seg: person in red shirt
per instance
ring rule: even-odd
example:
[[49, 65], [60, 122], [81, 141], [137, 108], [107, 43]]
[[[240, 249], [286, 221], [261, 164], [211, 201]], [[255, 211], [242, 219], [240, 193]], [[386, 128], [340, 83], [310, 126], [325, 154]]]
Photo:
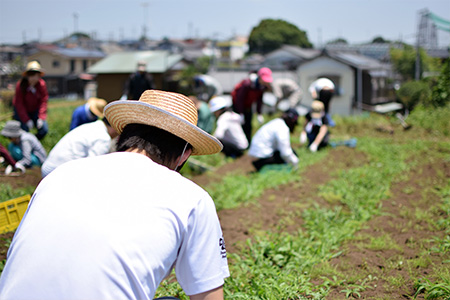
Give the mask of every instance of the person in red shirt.
[[233, 111], [241, 115], [243, 130], [249, 142], [251, 142], [253, 109], [253, 104], [256, 103], [256, 111], [258, 115], [258, 120], [261, 124], [263, 121], [263, 117], [261, 113], [262, 107], [262, 100], [264, 92], [271, 89], [270, 85], [273, 80], [272, 75], [272, 71], [268, 68], [265, 67], [260, 69], [256, 74], [252, 74], [248, 77], [237, 84], [231, 94], [233, 102]]
[[14, 119], [21, 123], [21, 128], [26, 131], [29, 131], [36, 127], [37, 130], [36, 137], [40, 140], [48, 133], [48, 125], [46, 120], [47, 116], [47, 111], [48, 93], [46, 84], [42, 77], [44, 74], [43, 70], [37, 61], [32, 61], [27, 64], [26, 69], [23, 74], [21, 79], [16, 85], [15, 95], [13, 100], [14, 114]]

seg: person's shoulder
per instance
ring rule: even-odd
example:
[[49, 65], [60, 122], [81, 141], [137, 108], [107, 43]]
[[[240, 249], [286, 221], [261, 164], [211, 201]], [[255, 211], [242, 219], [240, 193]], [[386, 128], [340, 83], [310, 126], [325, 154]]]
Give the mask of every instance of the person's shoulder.
[[33, 134], [29, 132], [23, 131], [20, 137], [22, 141], [23, 140], [29, 140], [38, 141], [40, 143], [36, 136]]

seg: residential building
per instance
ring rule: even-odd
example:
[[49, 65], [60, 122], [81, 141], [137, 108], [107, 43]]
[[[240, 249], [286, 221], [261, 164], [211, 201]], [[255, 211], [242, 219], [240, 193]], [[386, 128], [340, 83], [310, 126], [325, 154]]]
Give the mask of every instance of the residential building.
[[37, 49], [27, 56], [27, 61], [31, 61], [35, 60], [39, 61], [45, 72], [44, 78], [47, 84], [48, 91], [50, 96], [71, 95], [75, 97], [81, 97], [84, 93], [84, 86], [88, 81], [94, 78], [86, 74], [89, 67], [93, 65], [105, 56], [104, 52], [94, 49], [87, 49], [78, 47], [72, 48], [64, 48], [54, 45], [45, 45], [43, 46], [38, 46]]
[[125, 51], [111, 54], [90, 67], [88, 73], [96, 76], [97, 86], [97, 97], [110, 101], [120, 99], [123, 94], [125, 84], [131, 74], [135, 72], [139, 61], [146, 62], [147, 72], [153, 76], [155, 88], [170, 91], [177, 91], [178, 80], [176, 76], [181, 70], [185, 68], [186, 63], [180, 54], [173, 54], [168, 51]]

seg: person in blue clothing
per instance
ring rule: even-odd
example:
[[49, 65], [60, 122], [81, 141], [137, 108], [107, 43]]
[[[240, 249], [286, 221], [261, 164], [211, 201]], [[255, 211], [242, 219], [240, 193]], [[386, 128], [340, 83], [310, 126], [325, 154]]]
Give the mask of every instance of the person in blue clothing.
[[71, 130], [83, 124], [93, 122], [97, 120], [103, 118], [103, 110], [107, 103], [106, 100], [98, 98], [93, 97], [88, 100], [86, 104], [83, 105], [76, 108], [73, 113], [71, 122], [70, 129]]
[[331, 116], [329, 111], [330, 103], [332, 99], [335, 94], [336, 89], [334, 83], [329, 79], [324, 77], [316, 80], [310, 85], [309, 90], [313, 99], [313, 100], [317, 100], [323, 103], [324, 107], [324, 113], [328, 120], [328, 124], [330, 127], [334, 127], [335, 123]]

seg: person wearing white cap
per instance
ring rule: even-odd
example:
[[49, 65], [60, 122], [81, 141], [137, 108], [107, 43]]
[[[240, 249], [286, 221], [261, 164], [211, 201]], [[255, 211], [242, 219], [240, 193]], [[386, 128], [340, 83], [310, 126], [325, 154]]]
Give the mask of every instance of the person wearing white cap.
[[242, 128], [240, 115], [232, 111], [231, 111], [229, 102], [225, 98], [218, 96], [211, 99], [209, 103], [210, 111], [216, 116], [216, 128], [213, 135], [220, 140], [223, 145], [223, 149], [222, 152], [228, 157], [236, 158], [242, 156], [244, 152], [248, 147], [248, 141]]
[[305, 115], [306, 121], [305, 125], [300, 135], [300, 143], [305, 144], [308, 140], [308, 147], [310, 151], [315, 152], [320, 149], [328, 145], [329, 136], [328, 123], [328, 119], [325, 114], [324, 105], [321, 101], [316, 100], [312, 102], [311, 110]]
[[324, 104], [324, 112], [328, 119], [329, 126], [333, 127], [335, 124], [331, 117], [329, 112], [329, 108], [331, 100], [335, 93], [335, 85], [330, 79], [322, 77], [314, 81], [309, 87], [309, 91], [313, 99], [320, 101]]
[[207, 102], [215, 96], [219, 96], [223, 94], [223, 89], [221, 85], [218, 80], [211, 76], [204, 74], [199, 74], [194, 77], [194, 92], [197, 98], [203, 101]]
[[73, 112], [70, 127], [70, 131], [77, 127], [83, 124], [94, 122], [98, 119], [103, 119], [103, 110], [107, 103], [106, 100], [94, 97], [90, 97], [86, 103], [82, 105], [77, 107]]
[[247, 78], [243, 80], [236, 85], [231, 93], [233, 103], [232, 110], [241, 115], [242, 122], [242, 126], [248, 141], [251, 142], [252, 131], [253, 105], [256, 104], [256, 109], [258, 122], [261, 124], [265, 121], [262, 115], [263, 93], [271, 89], [271, 84], [273, 80], [272, 71], [266, 67], [262, 67], [258, 71], [255, 77], [253, 73]]
[[223, 299], [224, 278], [229, 276], [225, 243], [214, 203], [207, 192], [177, 172], [191, 155], [206, 155], [220, 152], [223, 146], [216, 138], [197, 127], [197, 111], [193, 102], [187, 97], [180, 94], [155, 90], [149, 90], [144, 92], [139, 100], [119, 100], [111, 102], [105, 107], [104, 114], [114, 129], [120, 133], [117, 148], [118, 152], [70, 161], [60, 166], [41, 181], [34, 194], [9, 249], [7, 261], [0, 280], [0, 299], [152, 299], [161, 281], [169, 275], [174, 267], [179, 284], [191, 299]]
[[22, 75], [22, 79], [16, 84], [15, 94], [13, 99], [14, 115], [14, 119], [20, 122], [23, 130], [28, 132], [35, 128], [37, 129], [36, 137], [40, 140], [44, 138], [48, 131], [48, 125], [46, 120], [47, 114], [48, 93], [46, 83], [42, 78], [44, 71], [38, 61], [30, 61], [27, 65], [25, 70]]

